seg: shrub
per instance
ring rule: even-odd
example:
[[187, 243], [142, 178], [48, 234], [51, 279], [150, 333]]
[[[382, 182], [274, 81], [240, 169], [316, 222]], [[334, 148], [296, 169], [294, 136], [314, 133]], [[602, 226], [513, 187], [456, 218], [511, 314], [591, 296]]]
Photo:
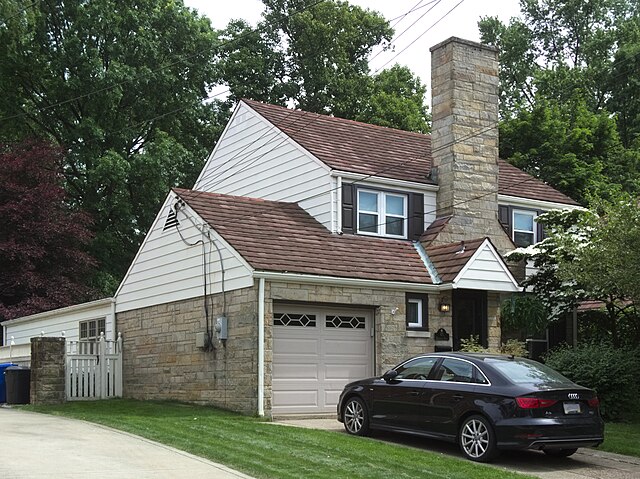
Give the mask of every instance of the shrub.
[[510, 339], [505, 343], [502, 344], [499, 350], [495, 350], [490, 348], [484, 348], [480, 343], [478, 335], [472, 335], [467, 339], [461, 339], [461, 344], [460, 351], [465, 352], [474, 352], [489, 353], [502, 354], [525, 357], [528, 355], [525, 343], [514, 339]]
[[545, 358], [546, 364], [555, 369], [576, 383], [596, 390], [601, 403], [601, 412], [604, 418], [610, 420], [622, 419], [627, 414], [637, 409], [637, 398], [640, 391], [640, 362], [638, 349], [616, 348], [608, 344], [586, 343], [574, 348], [565, 346], [549, 351]]
[[503, 354], [514, 356], [523, 357], [527, 357], [528, 353], [525, 342], [514, 339], [509, 339], [506, 343], [502, 343], [500, 351]]

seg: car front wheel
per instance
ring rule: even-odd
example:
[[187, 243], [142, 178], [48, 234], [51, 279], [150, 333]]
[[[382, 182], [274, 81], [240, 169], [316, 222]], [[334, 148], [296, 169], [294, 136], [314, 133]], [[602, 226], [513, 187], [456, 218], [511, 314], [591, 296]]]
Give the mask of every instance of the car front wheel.
[[369, 420], [366, 406], [362, 400], [357, 397], [351, 397], [344, 406], [343, 419], [344, 427], [349, 434], [363, 436], [368, 434], [369, 430]]
[[482, 462], [487, 462], [497, 456], [496, 438], [493, 429], [488, 420], [477, 414], [466, 419], [462, 424], [459, 433], [459, 441], [461, 450], [465, 457], [473, 461]]

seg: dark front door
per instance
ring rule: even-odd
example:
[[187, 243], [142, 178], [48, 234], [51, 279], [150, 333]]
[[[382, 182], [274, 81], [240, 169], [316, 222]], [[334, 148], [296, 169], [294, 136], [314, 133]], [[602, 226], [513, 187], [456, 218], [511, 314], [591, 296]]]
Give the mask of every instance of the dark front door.
[[486, 291], [466, 290], [453, 290], [453, 305], [452, 309], [453, 319], [453, 350], [460, 350], [460, 339], [468, 339], [473, 335], [478, 337], [481, 345], [487, 347], [487, 296]]

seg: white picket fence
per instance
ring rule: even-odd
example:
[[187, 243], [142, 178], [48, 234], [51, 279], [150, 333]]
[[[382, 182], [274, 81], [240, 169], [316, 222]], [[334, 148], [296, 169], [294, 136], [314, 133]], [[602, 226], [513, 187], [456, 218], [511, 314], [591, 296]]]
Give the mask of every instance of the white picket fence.
[[66, 397], [68, 401], [104, 399], [122, 397], [122, 338], [119, 332], [117, 340], [106, 340], [103, 333], [98, 341], [67, 341], [66, 360]]

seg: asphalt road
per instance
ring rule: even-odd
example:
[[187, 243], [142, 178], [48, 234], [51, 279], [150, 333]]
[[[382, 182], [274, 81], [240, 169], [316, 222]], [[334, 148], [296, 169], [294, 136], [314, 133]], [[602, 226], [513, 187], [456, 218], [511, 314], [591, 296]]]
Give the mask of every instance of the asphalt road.
[[[552, 458], [539, 451], [504, 451], [491, 465], [495, 467], [524, 473], [544, 479], [640, 479], [640, 458], [636, 458], [590, 449], [583, 448], [569, 458]], [[401, 434], [381, 432], [374, 434], [374, 438], [386, 441], [463, 459], [457, 445]], [[294, 426], [338, 431], [346, 434], [341, 423], [332, 418], [328, 419], [284, 420], [278, 423]]]
[[0, 406], [0, 479], [90, 479], [95, 478], [138, 479], [251, 479], [250, 477], [223, 466], [178, 450], [129, 434], [86, 422], [42, 414], [33, 413]]

